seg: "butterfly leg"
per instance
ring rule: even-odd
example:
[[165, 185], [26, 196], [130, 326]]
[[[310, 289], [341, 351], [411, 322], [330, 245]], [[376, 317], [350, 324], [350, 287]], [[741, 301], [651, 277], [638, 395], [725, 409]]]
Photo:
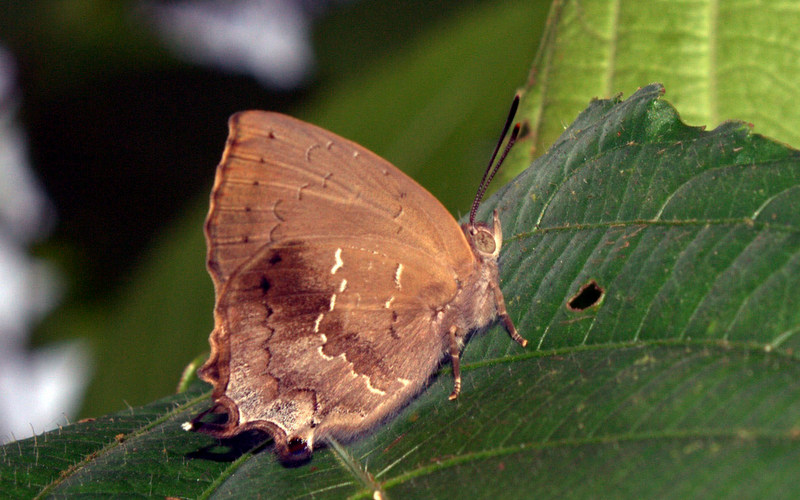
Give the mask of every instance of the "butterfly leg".
[[456, 338], [457, 327], [454, 324], [449, 330], [450, 351], [451, 365], [453, 370], [454, 382], [454, 388], [449, 396], [449, 400], [453, 400], [457, 398], [460, 392], [461, 388], [460, 359], [460, 346]]
[[497, 313], [504, 326], [511, 338], [523, 347], [526, 347], [528, 341], [519, 335], [507, 311], [502, 293], [498, 285], [493, 288], [495, 297]]

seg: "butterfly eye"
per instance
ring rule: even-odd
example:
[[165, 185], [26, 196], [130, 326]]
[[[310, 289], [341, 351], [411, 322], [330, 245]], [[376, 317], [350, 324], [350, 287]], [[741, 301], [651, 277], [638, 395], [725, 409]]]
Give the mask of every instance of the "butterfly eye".
[[494, 236], [491, 232], [486, 229], [480, 228], [473, 234], [473, 240], [475, 248], [482, 253], [487, 254], [493, 254], [496, 249], [496, 244]]

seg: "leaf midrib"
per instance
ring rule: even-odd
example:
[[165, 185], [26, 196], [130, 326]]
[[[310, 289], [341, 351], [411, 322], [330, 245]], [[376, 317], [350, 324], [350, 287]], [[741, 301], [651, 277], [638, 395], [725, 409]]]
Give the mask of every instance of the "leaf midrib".
[[[487, 359], [461, 364], [461, 373], [485, 367], [517, 362], [534, 358], [541, 358], [574, 354], [584, 352], [594, 352], [608, 350], [654, 347], [710, 347], [745, 353], [752, 353], [776, 355], [792, 361], [798, 361], [799, 357], [781, 350], [767, 349], [767, 344], [761, 344], [750, 342], [733, 341], [721, 339], [679, 339], [656, 339], [579, 345], [547, 350], [540, 350]], [[443, 366], [435, 376], [451, 372], [450, 366]]]
[[[38, 499], [42, 498], [65, 481], [80, 472], [100, 458], [108, 454], [123, 444], [123, 441], [114, 440], [98, 450], [89, 454], [80, 461], [73, 464], [66, 469], [54, 480], [42, 488], [34, 498]], [[149, 430], [165, 422], [174, 416], [187, 410], [191, 407], [208, 398], [209, 392], [193, 398], [182, 404], [176, 406], [171, 410], [156, 418], [134, 431], [130, 432], [125, 435], [125, 443], [142, 435], [143, 435]]]
[[673, 227], [694, 226], [698, 227], [711, 226], [723, 226], [728, 225], [732, 226], [745, 225], [749, 228], [790, 233], [800, 232], [800, 227], [791, 226], [784, 224], [778, 224], [760, 221], [747, 217], [738, 218], [694, 219], [651, 220], [647, 219], [633, 219], [625, 221], [619, 221], [584, 223], [577, 223], [557, 226], [537, 227], [532, 231], [517, 232], [505, 238], [504, 243], [520, 240], [544, 233], [577, 231], [599, 229], [622, 228], [642, 226], [663, 227]]
[[[732, 430], [700, 429], [694, 429], [687, 431], [670, 431], [648, 432], [601, 436], [597, 437], [577, 439], [564, 439], [554, 440], [543, 443], [521, 443], [515, 446], [494, 448], [486, 450], [455, 455], [451, 455], [438, 461], [434, 464], [413, 469], [383, 482], [382, 485], [386, 490], [422, 476], [461, 465], [491, 458], [511, 455], [524, 450], [537, 451], [567, 447], [578, 447], [592, 445], [617, 445], [623, 442], [627, 443], [660, 440], [689, 440], [706, 439], [747, 440], [752, 442], [760, 440], [784, 440], [788, 442], [796, 441], [798, 437], [796, 431], [771, 432], [740, 427]], [[350, 498], [362, 498], [368, 492], [364, 491]]]

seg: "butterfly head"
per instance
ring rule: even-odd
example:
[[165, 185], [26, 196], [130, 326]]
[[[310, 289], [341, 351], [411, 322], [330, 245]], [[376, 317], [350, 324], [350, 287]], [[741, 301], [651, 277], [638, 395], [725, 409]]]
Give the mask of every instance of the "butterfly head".
[[469, 214], [469, 222], [462, 227], [475, 254], [483, 259], [490, 258], [496, 261], [499, 255], [502, 242], [502, 232], [497, 210], [494, 210], [492, 228], [487, 224], [475, 221], [480, 203], [489, 185], [513, 146], [520, 132], [521, 127], [518, 123], [513, 128], [503, 151], [495, 164], [495, 160], [512, 124], [520, 99], [519, 93], [514, 99], [499, 140], [491, 157], [480, 183]]
[[486, 259], [487, 258], [497, 259], [502, 245], [502, 230], [497, 211], [495, 210], [493, 216], [493, 225], [491, 226], [482, 222], [478, 222], [465, 224], [462, 227], [474, 253]]

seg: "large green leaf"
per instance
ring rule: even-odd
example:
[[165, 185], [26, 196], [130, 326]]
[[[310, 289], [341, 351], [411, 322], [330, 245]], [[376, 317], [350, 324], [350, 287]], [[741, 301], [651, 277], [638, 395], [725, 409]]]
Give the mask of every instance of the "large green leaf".
[[[502, 265], [503, 287], [512, 317], [531, 344], [523, 351], [500, 328], [475, 336], [465, 348], [463, 393], [455, 403], [447, 400], [453, 381], [446, 366], [428, 389], [389, 423], [354, 443], [318, 450], [310, 463], [292, 469], [279, 464], [266, 446], [249, 453], [243, 439], [236, 446], [181, 431], [178, 424], [209, 405], [206, 386], [195, 382], [185, 393], [152, 405], [3, 446], [0, 490], [22, 496], [81, 493], [296, 498], [372, 497], [376, 489], [388, 497], [634, 496], [791, 496], [800, 467], [800, 365], [794, 352], [799, 330], [800, 239], [798, 201], [800, 158], [797, 152], [753, 134], [743, 123], [728, 123], [710, 132], [684, 126], [653, 84], [626, 100], [594, 101], [543, 157], [484, 204], [482, 216], [496, 207], [501, 211], [505, 237]], [[571, 308], [566, 305], [592, 279], [603, 295]]]
[[654, 81], [662, 82], [670, 92], [670, 99], [689, 124], [715, 126], [724, 120], [734, 118], [755, 123], [759, 132], [790, 144], [800, 144], [800, 118], [795, 101], [800, 88], [800, 59], [796, 50], [800, 45], [800, 2], [754, 2], [746, 0], [698, 0], [690, 2], [645, 2], [633, 0], [554, 0], [547, 31], [531, 74], [530, 94], [525, 101], [532, 132], [528, 145], [542, 154], [583, 108], [587, 99], [597, 96], [610, 97], [619, 92], [631, 93], [641, 86]]

